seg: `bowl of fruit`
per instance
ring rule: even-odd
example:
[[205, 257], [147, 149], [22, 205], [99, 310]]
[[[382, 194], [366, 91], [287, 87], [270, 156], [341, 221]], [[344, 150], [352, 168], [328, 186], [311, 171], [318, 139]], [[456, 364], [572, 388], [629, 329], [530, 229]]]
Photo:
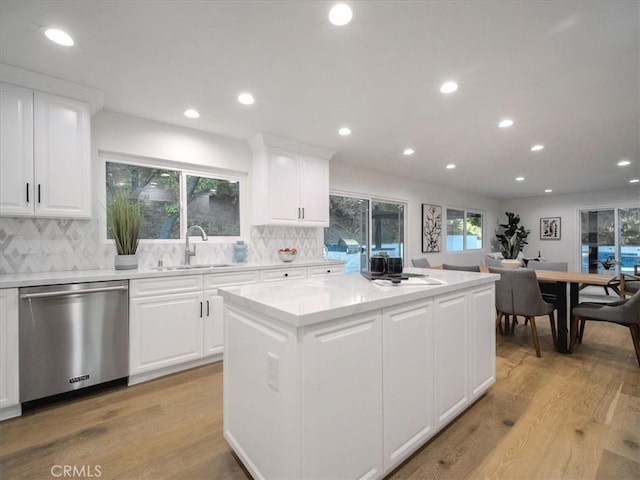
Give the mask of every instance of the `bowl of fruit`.
[[296, 248], [292, 248], [286, 247], [288, 248], [283, 248], [278, 250], [278, 255], [281, 261], [286, 262], [292, 262], [295, 258], [297, 254], [297, 250]]

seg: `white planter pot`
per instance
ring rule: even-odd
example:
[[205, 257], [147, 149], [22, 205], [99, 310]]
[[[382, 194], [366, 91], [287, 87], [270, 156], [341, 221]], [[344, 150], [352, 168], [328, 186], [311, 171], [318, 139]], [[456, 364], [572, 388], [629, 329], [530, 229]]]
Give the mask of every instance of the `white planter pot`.
[[515, 259], [502, 259], [501, 264], [502, 268], [509, 269], [516, 269], [520, 267], [521, 265], [519, 260]]
[[137, 269], [138, 267], [138, 260], [136, 255], [115, 255], [114, 260], [114, 265], [116, 270], [120, 270]]

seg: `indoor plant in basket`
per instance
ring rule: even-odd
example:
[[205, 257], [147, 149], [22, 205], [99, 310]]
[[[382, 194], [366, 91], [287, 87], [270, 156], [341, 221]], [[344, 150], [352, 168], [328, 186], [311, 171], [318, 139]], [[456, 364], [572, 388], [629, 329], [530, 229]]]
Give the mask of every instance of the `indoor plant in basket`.
[[140, 202], [130, 200], [126, 194], [118, 193], [109, 204], [107, 210], [107, 225], [116, 245], [117, 254], [115, 257], [115, 269], [120, 270], [137, 268], [138, 264], [138, 260], [135, 254], [138, 247], [140, 230], [142, 221], [142, 206]]
[[508, 218], [508, 224], [499, 224], [504, 231], [496, 236], [501, 246], [501, 252], [504, 258], [502, 264], [503, 268], [519, 268], [520, 262], [517, 258], [524, 246], [528, 243], [526, 240], [530, 232], [520, 225], [520, 217], [512, 212], [505, 212]]

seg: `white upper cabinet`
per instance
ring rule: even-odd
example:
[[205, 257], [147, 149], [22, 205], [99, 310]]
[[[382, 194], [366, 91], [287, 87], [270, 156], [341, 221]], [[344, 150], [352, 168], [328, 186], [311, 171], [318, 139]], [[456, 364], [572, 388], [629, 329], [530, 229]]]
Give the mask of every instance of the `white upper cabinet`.
[[320, 226], [329, 226], [329, 161], [334, 152], [324, 149], [261, 133], [250, 141], [253, 152], [253, 224]]
[[301, 156], [300, 161], [301, 172], [300, 181], [301, 188], [300, 193], [301, 198], [300, 202], [303, 208], [302, 215], [303, 222], [308, 225], [321, 226], [329, 226], [329, 161], [323, 159], [307, 156]]
[[0, 109], [1, 113], [0, 124], [0, 213], [4, 215], [33, 215], [34, 211], [33, 190], [34, 181], [33, 124], [33, 92], [29, 89], [7, 84], [0, 84]]
[[2, 176], [0, 206], [0, 215], [75, 218], [89, 218], [91, 213], [90, 140], [90, 112], [88, 103], [2, 83], [1, 98], [2, 124], [0, 125], [1, 147], [0, 167]]

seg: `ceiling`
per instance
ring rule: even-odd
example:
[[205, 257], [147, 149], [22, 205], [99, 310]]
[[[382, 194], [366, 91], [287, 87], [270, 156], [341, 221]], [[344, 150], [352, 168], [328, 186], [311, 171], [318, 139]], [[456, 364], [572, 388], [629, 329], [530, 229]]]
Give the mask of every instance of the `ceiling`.
[[[537, 196], [552, 188], [550, 195], [630, 187], [629, 180], [640, 177], [640, 3], [636, 1], [350, 1], [354, 19], [345, 27], [335, 27], [326, 20], [333, 1], [184, 1], [125, 0], [95, 1], [1, 1], [0, 6], [0, 62], [103, 90], [106, 109], [245, 140], [261, 131], [335, 150], [337, 160], [393, 174], [500, 198]], [[67, 48], [52, 44], [41, 34], [41, 26], [55, 26], [71, 33], [77, 45]], [[235, 98], [242, 91], [251, 91], [257, 100], [253, 106], [241, 106]], [[460, 90], [447, 96], [438, 92], [441, 84], [448, 80], [459, 82]], [[202, 116], [195, 120], [182, 116], [185, 109], [196, 108]], [[508, 116], [516, 122], [512, 128], [497, 128], [497, 123]], [[336, 133], [342, 126], [349, 126], [353, 134], [344, 138]], [[543, 151], [530, 152], [531, 145], [544, 144]], [[615, 166], [623, 158], [633, 162], [627, 167]], [[411, 157], [401, 153], [409, 146], [416, 151]]]

